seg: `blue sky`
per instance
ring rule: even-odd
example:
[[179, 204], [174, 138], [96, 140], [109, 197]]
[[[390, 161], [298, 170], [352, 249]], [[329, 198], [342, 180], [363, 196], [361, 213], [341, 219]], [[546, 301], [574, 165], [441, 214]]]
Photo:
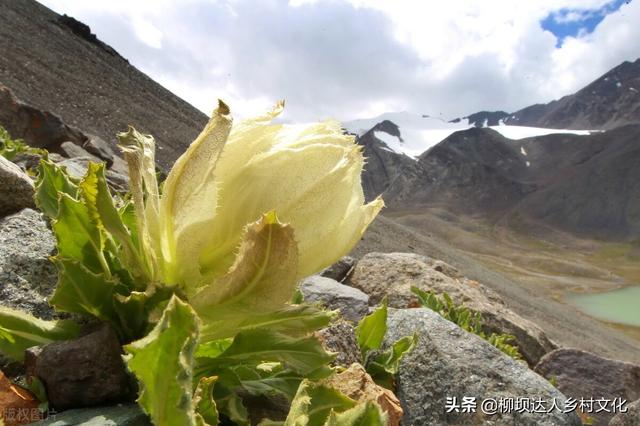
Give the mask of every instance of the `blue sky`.
[[547, 102], [575, 92], [622, 62], [640, 57], [640, 0], [467, 0], [418, 2], [410, 0], [172, 0], [38, 0], [60, 14], [65, 13], [89, 25], [94, 33], [147, 75], [206, 113], [210, 113], [220, 97], [230, 105], [236, 117], [250, 116], [265, 111], [279, 99], [286, 99], [287, 105], [283, 119], [301, 121], [335, 118], [341, 120], [371, 117], [387, 112], [407, 111], [450, 119], [483, 110], [501, 110], [512, 112], [535, 103]]
[[629, 0], [616, 0], [596, 9], [561, 8], [560, 10], [551, 12], [546, 18], [541, 21], [541, 27], [553, 33], [557, 37], [556, 47], [561, 47], [566, 37], [575, 37], [581, 35], [585, 35], [593, 32], [606, 16], [619, 10], [623, 4], [629, 3]]

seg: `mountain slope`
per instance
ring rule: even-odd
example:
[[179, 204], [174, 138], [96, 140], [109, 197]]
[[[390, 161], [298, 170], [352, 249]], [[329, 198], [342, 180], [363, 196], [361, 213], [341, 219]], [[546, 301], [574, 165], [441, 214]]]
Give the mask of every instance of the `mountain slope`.
[[390, 137], [402, 140], [398, 127], [393, 123], [389, 121], [383, 121], [375, 126], [367, 132], [356, 138], [357, 143], [363, 147], [363, 153], [366, 159], [366, 162], [362, 176], [362, 184], [365, 195], [367, 201], [371, 200], [386, 191], [404, 168], [416, 161], [403, 154], [394, 151], [380, 138], [386, 138]]
[[160, 148], [156, 156], [163, 167], [167, 167], [178, 157], [196, 136], [208, 119], [205, 115], [152, 80], [91, 34], [89, 27], [69, 17], [60, 16], [33, 0], [0, 0], [0, 82], [10, 88], [18, 98], [40, 109], [50, 111], [60, 116], [64, 122], [88, 133], [97, 135], [114, 145], [116, 132], [125, 130], [130, 123], [141, 131], [153, 134]]
[[614, 68], [596, 80], [577, 92], [546, 104], [538, 104], [527, 107], [512, 114], [504, 120], [505, 124], [566, 129], [610, 129], [620, 126], [633, 123], [640, 123], [640, 58], [633, 62], [625, 62]]
[[589, 135], [554, 134], [523, 139], [518, 141], [511, 140], [488, 128], [473, 128], [455, 133], [422, 155], [414, 166], [403, 170], [385, 192], [385, 200], [390, 208], [396, 210], [416, 209], [424, 206], [446, 208], [449, 212], [476, 215], [495, 221], [508, 216], [518, 215], [552, 227], [579, 235], [610, 239], [632, 240], [640, 237], [640, 167], [640, 125], [630, 125], [621, 128]]

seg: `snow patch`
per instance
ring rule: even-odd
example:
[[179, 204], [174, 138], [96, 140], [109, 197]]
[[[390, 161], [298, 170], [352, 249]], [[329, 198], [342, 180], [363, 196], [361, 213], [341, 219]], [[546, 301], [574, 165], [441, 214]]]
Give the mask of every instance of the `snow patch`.
[[526, 167], [530, 167], [531, 163], [528, 161], [526, 161]]
[[622, 85], [622, 83], [618, 81], [617, 83], [616, 81], [616, 85], [619, 89]]
[[[468, 129], [473, 126], [464, 120], [457, 123], [452, 123], [436, 118], [408, 112], [398, 112], [396, 113], [386, 113], [379, 116], [367, 119], [360, 119], [344, 122], [343, 127], [348, 131], [361, 136], [382, 121], [389, 120], [398, 126], [403, 139], [402, 143], [397, 137], [382, 131], [374, 131], [375, 137], [383, 141], [393, 152], [402, 153], [414, 159], [455, 132]], [[586, 135], [590, 134], [592, 130], [578, 130], [554, 129], [508, 125], [488, 126], [507, 138], [517, 140], [530, 137], [561, 133], [567, 134]]]
[[520, 151], [523, 156], [527, 156], [527, 153], [524, 147], [521, 146], [520, 149]]

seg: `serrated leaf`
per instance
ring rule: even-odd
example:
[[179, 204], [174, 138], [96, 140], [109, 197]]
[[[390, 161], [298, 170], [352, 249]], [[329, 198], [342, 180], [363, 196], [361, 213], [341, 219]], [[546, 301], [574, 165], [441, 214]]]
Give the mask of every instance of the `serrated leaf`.
[[219, 415], [215, 401], [213, 398], [213, 388], [218, 378], [214, 376], [213, 377], [203, 378], [200, 379], [194, 395], [194, 403], [196, 411], [196, 422], [198, 426], [216, 426], [219, 422]]
[[418, 338], [417, 332], [412, 336], [406, 336], [394, 342], [390, 348], [378, 354], [374, 359], [374, 361], [384, 366], [387, 371], [392, 374], [396, 374], [399, 368], [400, 362], [404, 355], [412, 350], [416, 345]]
[[171, 289], [166, 287], [160, 287], [150, 284], [144, 292], [133, 291], [126, 296], [118, 294], [114, 295], [115, 299], [113, 304], [115, 313], [117, 316], [121, 325], [124, 337], [129, 340], [137, 339], [143, 336], [152, 319], [152, 312], [171, 297], [172, 293]]
[[41, 160], [38, 169], [38, 176], [36, 182], [35, 200], [37, 207], [52, 220], [58, 216], [58, 202], [59, 194], [62, 193], [76, 199], [78, 190], [76, 181], [67, 175], [65, 170], [52, 162], [47, 160]]
[[58, 283], [54, 294], [50, 300], [50, 304], [60, 311], [72, 313], [88, 314], [105, 321], [109, 321], [119, 328], [113, 305], [114, 290], [116, 283], [101, 273], [94, 273], [77, 261], [64, 258], [55, 258], [54, 262], [58, 269]]
[[309, 410], [311, 403], [311, 398], [309, 394], [310, 381], [304, 380], [300, 385], [296, 394], [291, 404], [290, 409], [284, 424], [286, 426], [307, 426], [309, 422]]
[[244, 426], [249, 425], [249, 414], [244, 404], [239, 396], [234, 393], [228, 393], [227, 395], [221, 398], [216, 396], [215, 400], [220, 413], [224, 414], [226, 416], [238, 426]]
[[341, 413], [332, 412], [324, 426], [383, 426], [387, 425], [387, 416], [381, 409], [377, 403], [371, 401], [364, 403], [362, 403], [351, 409]]
[[372, 350], [379, 349], [382, 343], [387, 330], [387, 301], [385, 297], [382, 302], [382, 305], [372, 313], [364, 317], [358, 324], [356, 328], [356, 336], [359, 347], [363, 356], [368, 352]]
[[273, 331], [281, 332], [291, 336], [300, 336], [315, 331], [328, 325], [332, 319], [336, 316], [336, 312], [326, 311], [314, 306], [304, 305], [291, 305], [275, 311], [262, 314], [254, 314], [248, 313], [242, 318], [229, 319], [216, 324], [221, 326], [224, 325], [226, 329], [214, 326], [214, 324], [208, 323], [203, 327], [202, 340], [219, 339], [229, 335], [230, 333], [229, 329], [233, 329], [237, 332], [246, 331], [259, 328], [268, 328]]
[[231, 337], [241, 329], [248, 318], [268, 314], [284, 308], [293, 295], [297, 282], [297, 248], [292, 227], [278, 223], [277, 216], [273, 212], [265, 215], [258, 221], [248, 226], [235, 263], [227, 274], [204, 288], [191, 298], [194, 307], [203, 321], [203, 341], [218, 338]]
[[212, 373], [219, 369], [247, 363], [280, 362], [293, 370], [302, 374], [312, 372], [333, 360], [334, 356], [326, 352], [315, 337], [295, 338], [265, 329], [257, 329], [239, 333], [234, 339], [233, 343], [220, 355], [215, 358], [199, 358], [198, 371]]
[[194, 408], [192, 399], [193, 385], [192, 381], [194, 360], [194, 353], [198, 338], [199, 321], [196, 314], [188, 304], [173, 296], [165, 309], [159, 322], [147, 336], [124, 347], [125, 351], [130, 355], [126, 357], [127, 364], [140, 383], [140, 390], [138, 402], [156, 425], [179, 426], [196, 424]]
[[303, 380], [292, 402], [290, 411], [285, 421], [285, 426], [322, 426], [327, 420], [332, 411], [341, 412], [349, 409], [355, 406], [356, 402], [335, 389], [328, 387], [324, 385], [311, 382], [308, 380]]
[[298, 388], [300, 383], [304, 378], [302, 375], [289, 369], [284, 369], [281, 363], [270, 363], [278, 366], [268, 371], [261, 369], [265, 364], [253, 365], [241, 365], [222, 369], [219, 374], [219, 381], [228, 388], [237, 391], [241, 389], [245, 392], [254, 395], [270, 395], [274, 393], [279, 393], [285, 396], [289, 400], [293, 398]]
[[52, 226], [57, 239], [58, 257], [72, 259], [79, 262], [94, 273], [105, 273], [110, 275], [110, 271], [103, 253], [104, 244], [103, 235], [90, 216], [89, 210], [84, 203], [73, 198], [66, 194], [60, 194], [58, 215]]
[[66, 340], [74, 338], [78, 336], [80, 331], [80, 326], [71, 320], [64, 320], [46, 321], [35, 317], [27, 313], [5, 307], [0, 307], [0, 351], [9, 357], [20, 362], [24, 359], [24, 350], [33, 346], [37, 346], [60, 340]]
[[[89, 163], [87, 174], [81, 182], [79, 188], [91, 219], [98, 229], [106, 231], [120, 244], [119, 256], [128, 269], [138, 276], [142, 276], [145, 281], [149, 279], [149, 267], [143, 263], [129, 231], [126, 227], [118, 211], [115, 206], [107, 184], [104, 172], [105, 167], [104, 163]], [[137, 289], [144, 289], [143, 284]]]
[[398, 340], [389, 348], [377, 354], [367, 364], [367, 371], [377, 384], [392, 390], [394, 389], [394, 382], [395, 376], [398, 372], [401, 361], [404, 355], [411, 351], [416, 345], [418, 337], [417, 333], [412, 336], [406, 336]]

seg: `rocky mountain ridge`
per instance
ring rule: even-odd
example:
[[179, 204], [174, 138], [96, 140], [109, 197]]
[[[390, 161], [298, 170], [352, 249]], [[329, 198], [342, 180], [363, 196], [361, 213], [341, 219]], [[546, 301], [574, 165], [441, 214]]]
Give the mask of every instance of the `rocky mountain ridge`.
[[[39, 110], [52, 112], [61, 118], [63, 122], [88, 134], [99, 136], [113, 148], [115, 144], [115, 134], [133, 124], [139, 131], [153, 134], [161, 148], [157, 155], [160, 165], [165, 168], [171, 165], [195, 137], [207, 121], [207, 116], [148, 77], [92, 34], [90, 28], [72, 18], [59, 15], [33, 0], [0, 0], [0, 83], [8, 87], [17, 98]], [[19, 133], [12, 137], [23, 137]]]
[[606, 73], [577, 92], [545, 104], [537, 104], [522, 109], [511, 114], [504, 120], [505, 124], [544, 127], [562, 129], [595, 129], [604, 130], [640, 122], [640, 58], [632, 62], [626, 61]]

